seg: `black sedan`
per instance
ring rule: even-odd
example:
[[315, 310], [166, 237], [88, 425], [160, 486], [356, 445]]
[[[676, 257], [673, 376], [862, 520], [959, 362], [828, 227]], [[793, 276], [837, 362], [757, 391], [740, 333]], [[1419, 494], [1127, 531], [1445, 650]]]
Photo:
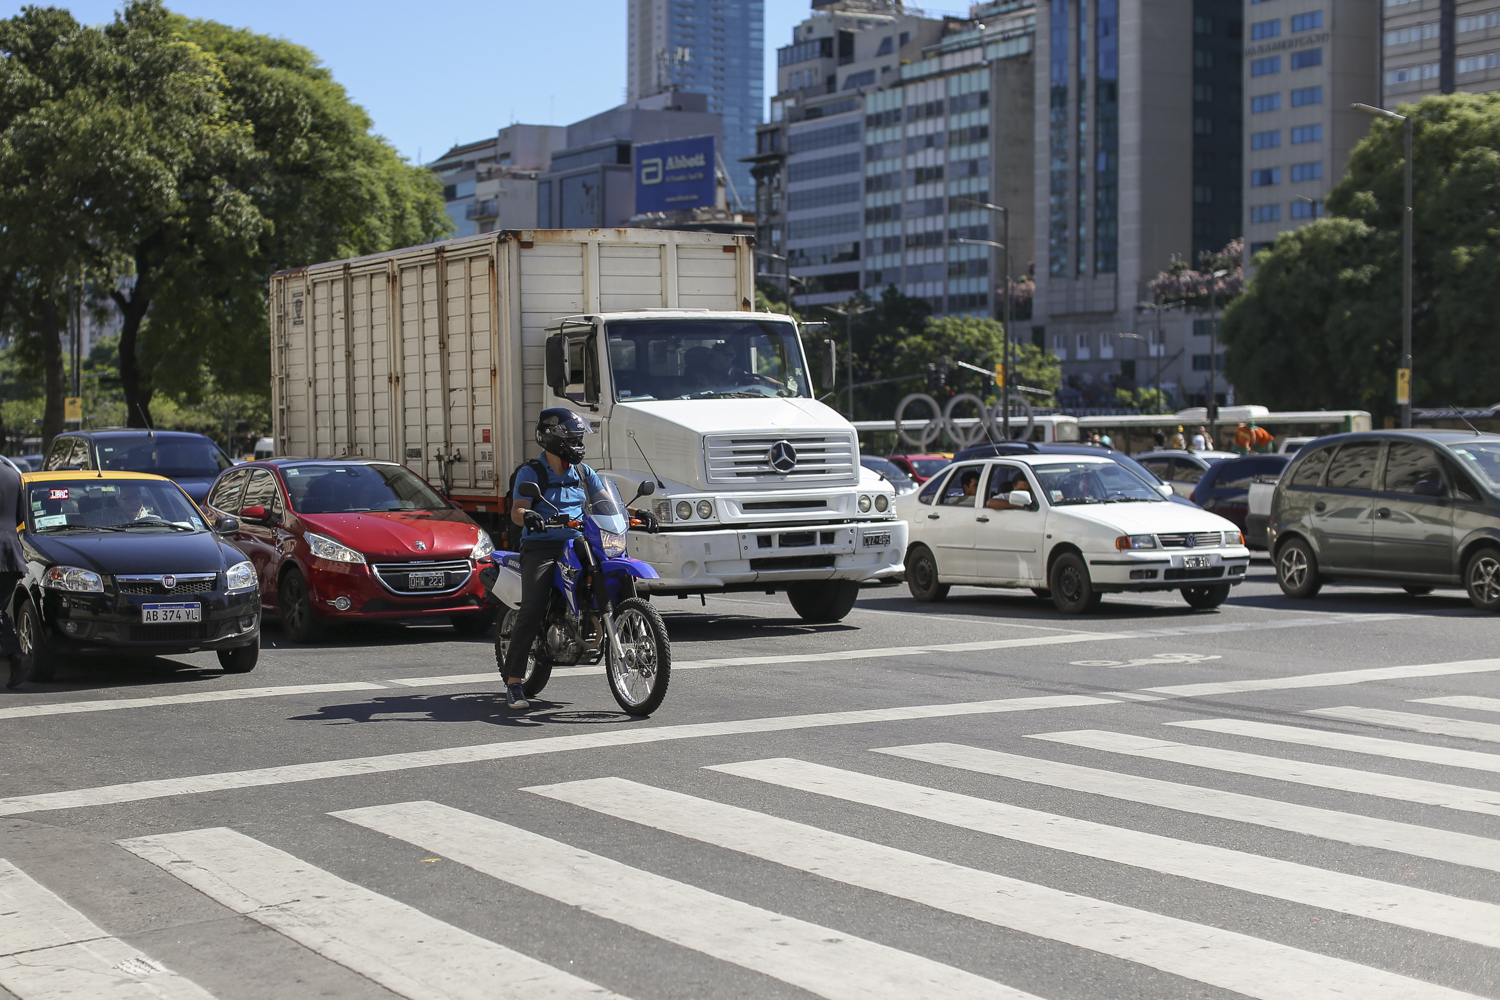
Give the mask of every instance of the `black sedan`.
[[260, 640], [260, 601], [254, 567], [221, 533], [232, 535], [238, 524], [231, 517], [209, 526], [202, 512], [176, 484], [161, 477], [132, 473], [32, 473], [23, 477], [27, 516], [22, 538], [28, 573], [17, 589], [11, 612], [33, 681], [51, 680], [59, 665], [79, 654], [100, 653], [134, 656], [172, 655], [205, 650], [215, 650], [225, 672], [244, 673], [256, 667]]

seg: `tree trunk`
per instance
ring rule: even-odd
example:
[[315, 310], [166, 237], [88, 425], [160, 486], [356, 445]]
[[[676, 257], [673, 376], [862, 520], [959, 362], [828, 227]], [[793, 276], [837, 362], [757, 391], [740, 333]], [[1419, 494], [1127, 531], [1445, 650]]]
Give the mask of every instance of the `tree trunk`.
[[40, 285], [35, 292], [33, 314], [36, 324], [35, 331], [41, 342], [45, 385], [45, 402], [42, 426], [42, 455], [47, 453], [53, 440], [64, 428], [64, 398], [66, 390], [61, 324], [62, 315], [54, 286]]
[[138, 274], [135, 285], [128, 298], [117, 289], [111, 291], [111, 297], [121, 311], [123, 322], [119, 346], [120, 372], [127, 412], [126, 425], [133, 428], [147, 428], [151, 426], [150, 407], [153, 391], [143, 374], [137, 360], [137, 346], [140, 329], [149, 305], [149, 299], [144, 280]]

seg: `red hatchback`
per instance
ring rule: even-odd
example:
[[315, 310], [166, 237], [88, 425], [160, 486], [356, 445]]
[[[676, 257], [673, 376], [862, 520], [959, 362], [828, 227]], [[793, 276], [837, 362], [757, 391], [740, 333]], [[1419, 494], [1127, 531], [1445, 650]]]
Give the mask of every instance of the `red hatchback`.
[[950, 457], [938, 454], [893, 454], [885, 457], [892, 463], [905, 472], [915, 483], [922, 484], [952, 463]]
[[234, 540], [258, 571], [263, 608], [279, 613], [285, 635], [297, 642], [315, 641], [327, 623], [350, 620], [447, 617], [460, 634], [482, 634], [493, 622], [497, 608], [488, 602], [479, 570], [494, 549], [489, 535], [463, 512], [450, 506], [424, 479], [399, 464], [370, 460], [315, 460], [275, 459], [239, 465], [220, 474], [204, 502], [212, 516], [231, 515], [241, 522]]

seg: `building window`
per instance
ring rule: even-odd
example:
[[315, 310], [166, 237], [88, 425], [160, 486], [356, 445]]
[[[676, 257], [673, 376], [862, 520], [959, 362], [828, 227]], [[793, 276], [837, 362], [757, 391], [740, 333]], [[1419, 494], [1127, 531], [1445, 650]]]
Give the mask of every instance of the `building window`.
[[[1251, 107], [1252, 113], [1260, 113], [1278, 110], [1281, 108], [1281, 93], [1270, 94], [1252, 97]], [[1294, 91], [1294, 104], [1296, 99]]]
[[1270, 241], [1263, 241], [1261, 242], [1254, 242], [1250, 244], [1250, 252], [1252, 259], [1258, 254], [1273, 249], [1274, 244]]
[[1252, 206], [1250, 213], [1250, 222], [1255, 223], [1276, 222], [1281, 220], [1281, 207], [1279, 203], [1266, 205]]
[[1322, 161], [1310, 162], [1291, 165], [1291, 181], [1294, 182], [1321, 179], [1322, 175]]
[[1194, 21], [1194, 32], [1198, 35], [1213, 35], [1213, 21], [1212, 17], [1202, 16], [1195, 16]]
[[1198, 135], [1213, 135], [1213, 122], [1211, 118], [1203, 117], [1194, 117], [1194, 133]]
[[1431, 63], [1422, 65], [1387, 71], [1385, 75], [1385, 83], [1389, 85], [1437, 78], [1439, 74], [1440, 63]]
[[1273, 19], [1252, 24], [1252, 40], [1258, 40], [1275, 37], [1281, 35], [1281, 19]]
[[1252, 60], [1251, 67], [1251, 76], [1256, 77], [1279, 73], [1281, 68], [1281, 56], [1276, 56]]
[[1321, 10], [1291, 17], [1291, 31], [1295, 33], [1321, 28], [1323, 23]]
[[1322, 125], [1320, 123], [1291, 129], [1291, 144], [1298, 144], [1321, 141], [1322, 137]]
[[[1493, 11], [1489, 13], [1472, 17], [1458, 18], [1457, 23], [1457, 33], [1464, 33], [1491, 27], [1500, 26], [1500, 11]], [[1438, 24], [1422, 25], [1422, 38], [1437, 37], [1438, 33]], [[1387, 32], [1387, 44], [1400, 44], [1390, 40], [1393, 35], [1410, 33], [1414, 35], [1416, 29], [1410, 29], [1406, 32]], [[1431, 33], [1427, 34], [1429, 28]]]
[[1281, 169], [1277, 167], [1252, 170], [1250, 175], [1252, 187], [1268, 186], [1279, 184], [1281, 179]]
[[1320, 201], [1313, 202], [1297, 201], [1291, 204], [1290, 216], [1295, 219], [1310, 218], [1317, 218], [1323, 216], [1322, 205]]
[[1213, 52], [1208, 50], [1194, 50], [1194, 67], [1202, 69], [1213, 69], [1214, 63]]
[[1290, 58], [1290, 68], [1294, 70], [1322, 65], [1322, 48], [1315, 48], [1293, 53]]
[[1213, 190], [1211, 185], [1194, 185], [1193, 190], [1193, 199], [1195, 203], [1202, 204], [1210, 204], [1213, 200]]
[[[1410, 28], [1386, 32], [1384, 41], [1386, 46], [1393, 46], [1417, 42], [1440, 37], [1439, 25], [1437, 21]], [[1459, 19], [1457, 31], [1461, 33], [1500, 23], [1500, 17], [1496, 13], [1487, 16], [1495, 19], [1485, 26], [1486, 16]]]
[[1199, 83], [1194, 85], [1194, 100], [1198, 102], [1212, 102], [1213, 98], [1213, 88], [1211, 84], [1203, 83]]
[[1217, 322], [1215, 319], [1193, 319], [1192, 333], [1195, 337], [1206, 337], [1214, 333]]
[[1322, 103], [1322, 86], [1316, 86], [1307, 88], [1295, 89], [1291, 92], [1291, 106], [1296, 107]]
[[1217, 365], [1211, 365], [1212, 355], [1207, 354], [1193, 355], [1193, 370], [1207, 372], [1212, 370], [1223, 371], [1225, 354], [1220, 352], [1217, 356]]
[[1500, 53], [1491, 53], [1486, 55], [1476, 56], [1458, 60], [1456, 66], [1456, 73], [1467, 73], [1480, 71], [1489, 68], [1493, 68], [1500, 64]]
[[1281, 147], [1281, 134], [1279, 129], [1252, 133], [1251, 138], [1251, 148], [1255, 150]]

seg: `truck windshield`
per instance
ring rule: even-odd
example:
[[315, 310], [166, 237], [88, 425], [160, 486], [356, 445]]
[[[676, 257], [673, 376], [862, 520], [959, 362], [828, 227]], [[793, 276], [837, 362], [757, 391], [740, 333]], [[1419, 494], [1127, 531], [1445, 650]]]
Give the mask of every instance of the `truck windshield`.
[[671, 399], [803, 397], [810, 396], [810, 382], [793, 324], [783, 322], [721, 319], [697, 320], [674, 319], [613, 322], [607, 326], [608, 353], [616, 402], [630, 402]]

